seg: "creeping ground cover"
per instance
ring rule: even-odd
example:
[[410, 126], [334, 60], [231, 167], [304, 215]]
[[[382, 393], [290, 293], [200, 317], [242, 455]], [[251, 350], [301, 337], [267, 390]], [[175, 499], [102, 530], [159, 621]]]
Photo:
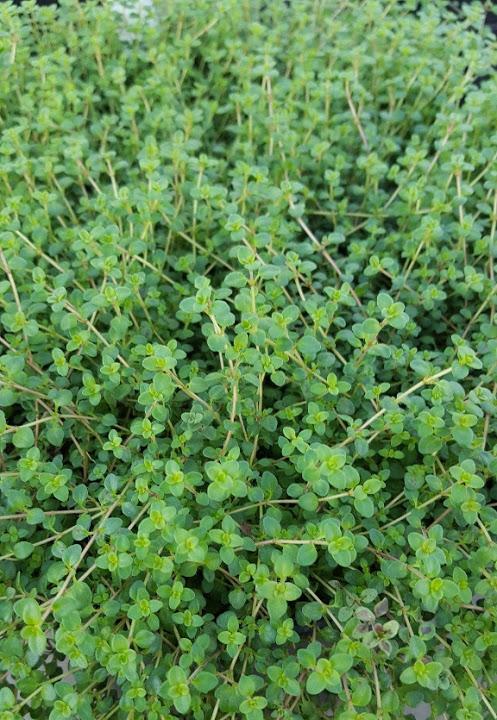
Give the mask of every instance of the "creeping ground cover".
[[0, 5], [0, 720], [167, 720], [182, 717], [198, 720], [396, 720], [424, 701], [436, 719], [497, 720], [497, 91], [495, 39], [484, 29], [482, 4], [467, 4], [457, 17], [442, 2], [205, 0], [158, 3], [147, 22], [123, 26], [110, 5], [64, 0], [58, 8]]

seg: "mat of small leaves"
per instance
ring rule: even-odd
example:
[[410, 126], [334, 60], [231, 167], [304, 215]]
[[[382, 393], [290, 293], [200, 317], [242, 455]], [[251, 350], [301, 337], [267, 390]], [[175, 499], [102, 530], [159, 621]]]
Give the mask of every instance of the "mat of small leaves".
[[169, 720], [180, 716], [200, 720], [400, 719], [405, 707], [430, 702], [433, 716], [453, 720], [497, 719], [497, 282], [497, 109], [496, 42], [485, 29], [482, 3], [468, 3], [457, 17], [441, 2], [204, 0], [160, 3], [123, 38], [111, 6], [62, 0], [59, 9], [1, 3], [0, 16], [0, 720]]

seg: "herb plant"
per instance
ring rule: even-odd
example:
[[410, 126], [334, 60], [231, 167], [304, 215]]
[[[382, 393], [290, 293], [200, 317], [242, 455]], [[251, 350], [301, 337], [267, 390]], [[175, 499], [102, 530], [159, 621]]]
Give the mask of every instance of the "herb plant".
[[497, 719], [497, 338], [495, 265], [497, 254], [497, 106], [496, 49], [479, 2], [452, 16], [443, 2], [225, 0], [158, 3], [148, 22], [122, 29], [110, 5], [64, 0], [57, 9], [1, 3], [0, 73], [0, 719], [167, 720], [181, 716], [201, 720], [399, 719], [406, 708], [428, 701], [434, 718], [465, 720]]

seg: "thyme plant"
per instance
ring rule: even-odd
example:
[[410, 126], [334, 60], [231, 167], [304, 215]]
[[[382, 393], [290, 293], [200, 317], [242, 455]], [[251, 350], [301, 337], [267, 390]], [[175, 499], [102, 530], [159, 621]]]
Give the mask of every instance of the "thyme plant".
[[39, 8], [30, 0], [17, 9], [9, 2], [0, 5], [0, 689], [0, 720], [139, 720], [230, 720], [399, 719], [407, 706], [430, 702], [434, 719], [497, 719], [497, 336], [495, 267], [497, 252], [497, 109], [496, 48], [480, 3], [467, 4], [457, 17], [440, 1], [231, 0], [157, 3], [149, 22], [121, 29], [110, 5], [63, 0], [58, 8]]

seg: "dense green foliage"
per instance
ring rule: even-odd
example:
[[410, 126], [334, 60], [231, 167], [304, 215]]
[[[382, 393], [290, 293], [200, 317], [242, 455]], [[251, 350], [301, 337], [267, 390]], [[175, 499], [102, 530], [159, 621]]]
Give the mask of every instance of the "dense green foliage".
[[0, 11], [0, 719], [165, 720], [182, 715], [197, 720], [399, 719], [405, 707], [426, 701], [447, 720], [497, 719], [497, 332], [495, 271], [497, 212], [497, 77], [484, 75], [496, 58], [495, 43], [484, 33], [479, 3], [458, 19], [430, 0], [414, 15], [414, 2], [305, 0], [291, 2], [181, 0], [159, 3], [152, 23], [124, 33], [110, 7], [64, 1], [60, 10], [2, 4]]

